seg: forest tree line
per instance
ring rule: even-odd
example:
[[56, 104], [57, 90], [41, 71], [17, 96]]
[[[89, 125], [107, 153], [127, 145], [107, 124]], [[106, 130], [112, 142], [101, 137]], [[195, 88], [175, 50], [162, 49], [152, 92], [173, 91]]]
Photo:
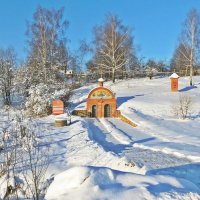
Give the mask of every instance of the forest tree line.
[[[58, 9], [47, 9], [39, 6], [33, 15], [33, 19], [27, 23], [27, 30], [26, 35], [27, 43], [26, 47], [27, 51], [27, 59], [23, 62], [16, 62], [17, 58], [14, 48], [0, 49], [0, 91], [4, 105], [11, 105], [13, 100], [13, 95], [17, 93], [23, 96], [24, 107], [31, 113], [40, 113], [37, 109], [38, 104], [45, 104], [45, 114], [49, 109], [51, 100], [58, 97], [57, 91], [62, 91], [59, 97], [64, 99], [68, 97], [71, 90], [80, 86], [84, 83], [96, 80], [100, 77], [110, 80], [114, 83], [116, 79], [122, 79], [147, 76], [151, 79], [154, 73], [167, 74], [175, 72], [182, 76], [190, 76], [190, 85], [193, 85], [192, 76], [199, 73], [199, 47], [200, 42], [199, 13], [194, 8], [189, 12], [183, 25], [182, 30], [169, 65], [163, 60], [158, 61], [153, 59], [146, 60], [137, 56], [137, 49], [134, 39], [134, 34], [131, 27], [124, 25], [122, 21], [117, 15], [109, 14], [105, 16], [105, 20], [102, 24], [94, 26], [93, 33], [93, 41], [81, 41], [79, 49], [73, 53], [69, 48], [68, 42], [69, 38], [66, 32], [70, 22], [64, 19], [64, 8]], [[69, 68], [73, 73], [73, 78], [66, 75]], [[37, 95], [37, 101], [34, 100]]]

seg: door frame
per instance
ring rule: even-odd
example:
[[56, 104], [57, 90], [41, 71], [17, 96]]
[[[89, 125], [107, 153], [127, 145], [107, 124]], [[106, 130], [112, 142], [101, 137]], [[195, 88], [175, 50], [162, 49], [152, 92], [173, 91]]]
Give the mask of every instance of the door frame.
[[[111, 105], [109, 104], [105, 104], [104, 107], [104, 118], [111, 117]], [[107, 109], [109, 110], [106, 110]], [[107, 116], [107, 114], [108, 114], [108, 115]]]
[[[92, 108], [91, 117], [96, 118], [97, 116], [97, 105], [95, 104], [91, 106], [93, 107]], [[95, 116], [94, 114], [95, 111]]]

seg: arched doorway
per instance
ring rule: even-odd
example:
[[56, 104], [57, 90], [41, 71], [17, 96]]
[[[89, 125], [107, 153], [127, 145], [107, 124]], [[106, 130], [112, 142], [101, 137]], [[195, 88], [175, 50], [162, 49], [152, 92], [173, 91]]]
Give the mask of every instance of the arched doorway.
[[92, 107], [92, 117], [97, 117], [97, 107], [98, 106], [94, 105]]
[[108, 105], [107, 103], [104, 107], [104, 117], [110, 117], [110, 111], [111, 111], [109, 103]]

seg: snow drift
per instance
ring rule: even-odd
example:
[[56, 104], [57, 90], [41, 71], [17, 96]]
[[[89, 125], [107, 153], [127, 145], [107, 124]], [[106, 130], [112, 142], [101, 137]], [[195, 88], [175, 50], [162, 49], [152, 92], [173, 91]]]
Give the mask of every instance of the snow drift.
[[46, 196], [46, 200], [68, 200], [75, 199], [77, 200], [82, 199], [86, 200], [101, 199], [130, 200], [145, 199], [151, 200], [156, 199], [181, 199], [184, 197], [190, 199], [200, 199], [200, 190], [192, 183], [188, 181], [181, 179], [174, 178], [169, 176], [146, 176], [112, 170], [108, 168], [98, 167], [75, 167], [67, 170], [56, 176], [53, 182], [50, 186], [47, 192]]

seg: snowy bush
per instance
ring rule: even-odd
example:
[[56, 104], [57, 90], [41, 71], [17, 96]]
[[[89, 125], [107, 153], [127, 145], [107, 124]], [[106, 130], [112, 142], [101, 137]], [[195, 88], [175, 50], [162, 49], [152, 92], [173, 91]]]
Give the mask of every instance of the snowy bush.
[[172, 106], [172, 112], [176, 117], [184, 119], [188, 117], [191, 111], [192, 107], [192, 100], [190, 96], [186, 94], [182, 95], [180, 95], [179, 98], [178, 102], [173, 105]]
[[71, 94], [70, 89], [66, 88], [67, 89], [57, 90], [55, 91], [52, 97], [52, 99], [59, 99], [63, 101], [65, 106], [69, 105], [68, 104], [68, 101], [70, 97]]
[[149, 76], [150, 81], [153, 77], [153, 73], [152, 69], [149, 69], [146, 74], [147, 76], [148, 78]]
[[55, 85], [48, 85], [40, 84], [36, 86], [38, 87], [31, 87], [29, 90], [29, 95], [25, 104], [26, 112], [29, 116], [45, 116], [51, 114], [52, 108], [52, 101], [56, 99], [59, 99], [63, 101], [66, 107], [67, 105], [67, 103], [70, 96], [70, 91], [67, 87], [63, 86], [62, 87], [64, 88], [59, 87]]
[[29, 97], [28, 97], [25, 105], [26, 109], [28, 115], [33, 116], [43, 116], [48, 115], [51, 111], [51, 102], [50, 104], [51, 97], [50, 90], [48, 86], [43, 84], [40, 84], [36, 86], [38, 87], [31, 87], [29, 90]]
[[0, 182], [0, 199], [18, 199], [20, 195], [20, 197], [24, 197], [21, 191], [21, 187], [22, 188], [24, 183], [23, 180], [18, 177], [13, 175], [13, 172], [12, 172], [8, 175], [4, 175], [6, 176], [1, 177]]
[[20, 114], [11, 118], [8, 123], [8, 126], [0, 130], [0, 143], [2, 144], [3, 148], [2, 152], [0, 152], [0, 162], [1, 160], [0, 169], [0, 199], [21, 199], [28, 198], [38, 200], [42, 198], [45, 194], [46, 188], [48, 186], [46, 178], [46, 171], [49, 165], [49, 155], [50, 149], [48, 145], [46, 145], [46, 140], [42, 137], [42, 133], [48, 128], [42, 125], [38, 124], [30, 119], [24, 119], [24, 115]]

